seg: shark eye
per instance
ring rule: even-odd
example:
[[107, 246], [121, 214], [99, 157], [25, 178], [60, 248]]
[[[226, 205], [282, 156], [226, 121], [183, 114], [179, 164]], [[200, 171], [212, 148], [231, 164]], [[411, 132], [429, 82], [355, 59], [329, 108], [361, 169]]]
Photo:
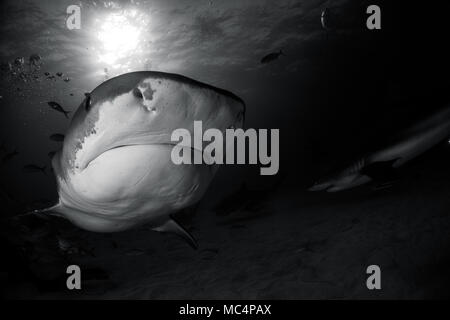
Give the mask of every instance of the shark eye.
[[89, 94], [86, 98], [85, 103], [85, 110], [88, 111], [90, 110], [91, 106], [91, 97]]
[[139, 91], [139, 88], [134, 88], [133, 93], [133, 95], [139, 99], [143, 99], [144, 98], [142, 93], [140, 89]]

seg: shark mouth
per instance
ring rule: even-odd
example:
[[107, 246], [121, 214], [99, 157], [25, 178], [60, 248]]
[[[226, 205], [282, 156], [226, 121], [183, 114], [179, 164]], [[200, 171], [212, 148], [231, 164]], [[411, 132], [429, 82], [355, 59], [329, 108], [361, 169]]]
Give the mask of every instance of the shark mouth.
[[[162, 142], [160, 143], [147, 143], [125, 144], [120, 144], [106, 149], [97, 155], [87, 162], [85, 166], [83, 166], [83, 170], [88, 168], [93, 162], [105, 154], [113, 150], [124, 149], [132, 147], [147, 146], [166, 146], [169, 148], [173, 148], [179, 144], [176, 142]], [[192, 155], [194, 151], [195, 152], [201, 152], [202, 154], [202, 159], [203, 157], [203, 151], [193, 147], [194, 146], [184, 146], [184, 145], [181, 147], [189, 149]]]

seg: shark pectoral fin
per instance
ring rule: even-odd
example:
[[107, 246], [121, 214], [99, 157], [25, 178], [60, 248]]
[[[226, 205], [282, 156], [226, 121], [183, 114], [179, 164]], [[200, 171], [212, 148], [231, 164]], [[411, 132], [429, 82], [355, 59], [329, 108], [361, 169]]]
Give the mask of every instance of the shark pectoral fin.
[[154, 230], [160, 232], [171, 232], [176, 234], [186, 240], [191, 247], [196, 250], [198, 247], [198, 245], [195, 239], [179, 224], [174, 220], [171, 217], [170, 219], [160, 226], [153, 229]]
[[396, 158], [391, 160], [385, 161], [380, 161], [374, 162], [361, 169], [361, 174], [363, 174], [375, 180], [384, 180], [391, 177], [396, 175], [394, 165], [399, 159], [400, 158]]
[[19, 219], [23, 217], [30, 216], [36, 216], [43, 219], [47, 220], [52, 216], [62, 217], [64, 216], [57, 211], [62, 210], [63, 206], [60, 202], [55, 205], [47, 208], [34, 210], [21, 214], [11, 217], [13, 219]]
[[63, 204], [60, 202], [59, 201], [56, 205], [46, 208], [32, 211], [31, 213], [34, 214], [44, 217], [52, 216], [63, 217], [63, 216], [59, 211], [63, 208]]

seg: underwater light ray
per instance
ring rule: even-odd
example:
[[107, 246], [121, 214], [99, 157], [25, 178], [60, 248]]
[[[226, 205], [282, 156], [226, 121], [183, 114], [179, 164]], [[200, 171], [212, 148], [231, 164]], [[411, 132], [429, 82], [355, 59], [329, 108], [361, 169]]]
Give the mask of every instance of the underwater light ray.
[[94, 33], [95, 45], [93, 49], [96, 54], [97, 62], [102, 63], [101, 69], [106, 67], [119, 73], [135, 70], [142, 69], [144, 63], [148, 58], [142, 59], [146, 51], [145, 45], [148, 43], [148, 39], [151, 33], [149, 26], [149, 15], [134, 8], [129, 8], [118, 11], [106, 12], [104, 16], [97, 16], [94, 26], [95, 30]]

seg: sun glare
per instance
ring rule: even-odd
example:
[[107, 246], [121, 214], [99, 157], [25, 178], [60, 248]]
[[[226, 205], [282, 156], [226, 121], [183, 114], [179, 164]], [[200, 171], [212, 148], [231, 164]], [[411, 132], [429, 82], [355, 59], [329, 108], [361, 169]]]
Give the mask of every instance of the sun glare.
[[133, 25], [127, 17], [119, 14], [112, 14], [107, 16], [100, 28], [98, 34], [98, 38], [101, 44], [102, 48], [99, 55], [100, 61], [113, 66], [119, 60], [124, 58], [132, 54], [139, 44], [140, 32], [139, 28]]

